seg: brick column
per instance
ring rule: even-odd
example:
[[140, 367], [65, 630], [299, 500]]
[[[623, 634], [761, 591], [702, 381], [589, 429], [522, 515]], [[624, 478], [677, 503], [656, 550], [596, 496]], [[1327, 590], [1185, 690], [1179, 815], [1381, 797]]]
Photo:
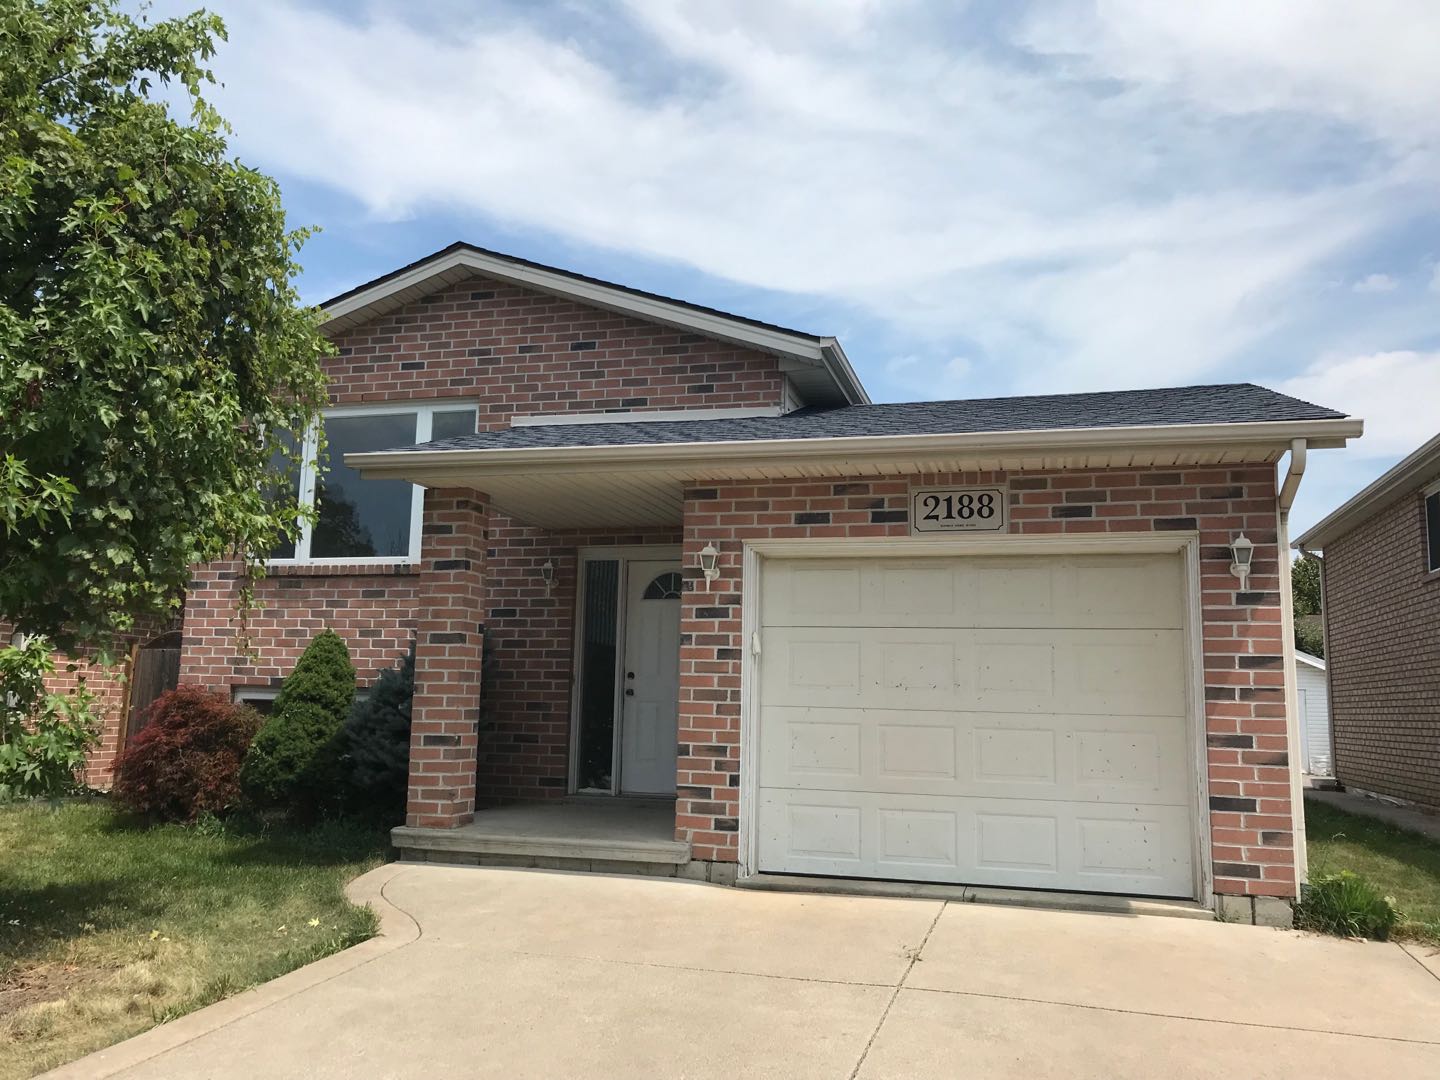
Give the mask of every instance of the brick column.
[[485, 610], [484, 568], [487, 516], [483, 495], [468, 489], [431, 489], [425, 493], [410, 762], [406, 825], [418, 827], [454, 828], [472, 821], [475, 803], [478, 735]]

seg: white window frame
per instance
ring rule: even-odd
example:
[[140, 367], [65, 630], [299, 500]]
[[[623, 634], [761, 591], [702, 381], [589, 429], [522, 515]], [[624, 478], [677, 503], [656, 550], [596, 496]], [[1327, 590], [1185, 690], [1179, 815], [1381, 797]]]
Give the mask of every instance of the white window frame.
[[1428, 500], [1432, 497], [1440, 496], [1440, 481], [1436, 481], [1421, 490], [1421, 507], [1422, 529], [1424, 537], [1424, 549], [1423, 556], [1425, 561], [1427, 576], [1440, 576], [1440, 566], [1431, 566], [1429, 562], [1432, 539], [1429, 534]]
[[[368, 556], [331, 556], [311, 557], [310, 552], [314, 525], [304, 522], [295, 540], [295, 554], [291, 557], [268, 559], [268, 566], [358, 565], [413, 564], [419, 562], [424, 498], [424, 487], [412, 484], [412, 496], [409, 551], [402, 555]], [[375, 417], [412, 414], [416, 416], [416, 444], [431, 441], [434, 416], [439, 413], [474, 412], [478, 418], [477, 402], [447, 399], [442, 402], [428, 401], [396, 401], [370, 406], [340, 406], [323, 409], [321, 419], [367, 416]], [[307, 431], [303, 445], [299, 484], [299, 504], [314, 507], [318, 470], [319, 423]]]

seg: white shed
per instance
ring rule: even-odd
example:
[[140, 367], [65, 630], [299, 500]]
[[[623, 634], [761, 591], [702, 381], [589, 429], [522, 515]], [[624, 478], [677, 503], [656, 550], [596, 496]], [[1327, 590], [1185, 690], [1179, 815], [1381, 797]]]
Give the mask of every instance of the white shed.
[[1320, 778], [1333, 778], [1334, 772], [1326, 667], [1324, 659], [1296, 650], [1296, 672], [1302, 763], [1302, 772], [1308, 776]]

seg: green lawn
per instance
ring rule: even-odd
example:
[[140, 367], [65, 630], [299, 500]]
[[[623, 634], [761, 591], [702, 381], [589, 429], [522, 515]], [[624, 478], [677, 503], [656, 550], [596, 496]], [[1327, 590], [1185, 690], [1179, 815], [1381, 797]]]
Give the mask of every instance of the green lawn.
[[347, 903], [341, 890], [347, 881], [384, 861], [388, 845], [382, 832], [337, 825], [302, 831], [281, 827], [139, 827], [98, 799], [52, 807], [32, 805], [0, 807], [0, 1080], [25, 1077], [114, 1042], [373, 936], [377, 924], [372, 912]]
[[1404, 919], [1393, 936], [1440, 945], [1440, 843], [1376, 820], [1348, 813], [1308, 799], [1305, 804], [1308, 847], [1311, 875], [1350, 869], [1366, 878], [1395, 901]]

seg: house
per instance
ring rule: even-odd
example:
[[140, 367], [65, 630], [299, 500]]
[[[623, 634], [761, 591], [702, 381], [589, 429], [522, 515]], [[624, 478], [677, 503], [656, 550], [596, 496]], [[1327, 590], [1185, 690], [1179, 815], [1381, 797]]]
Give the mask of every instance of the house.
[[417, 643], [409, 812], [394, 841], [407, 858], [655, 872], [750, 884], [804, 875], [1180, 898], [1221, 907], [1231, 917], [1286, 921], [1304, 866], [1285, 520], [1310, 449], [1339, 447], [1360, 434], [1361, 421], [1250, 384], [911, 404], [872, 404], [838, 342], [457, 243], [323, 304], [338, 354], [331, 362], [330, 475], [301, 477], [302, 494], [319, 498], [318, 522], [274, 558], [249, 627], [254, 656], [240, 650], [233, 622], [237, 566], [198, 567], [185, 608], [179, 678], [261, 701], [272, 693], [315, 631], [334, 626], [366, 679]]
[[1322, 555], [1322, 600], [1335, 776], [1342, 785], [1440, 810], [1440, 439], [1437, 435], [1298, 538], [1296, 547]]
[[1333, 779], [1333, 754], [1329, 717], [1328, 686], [1325, 660], [1297, 649], [1295, 653], [1295, 674], [1297, 690], [1297, 711], [1300, 742], [1300, 765], [1302, 773], [1310, 782]]

